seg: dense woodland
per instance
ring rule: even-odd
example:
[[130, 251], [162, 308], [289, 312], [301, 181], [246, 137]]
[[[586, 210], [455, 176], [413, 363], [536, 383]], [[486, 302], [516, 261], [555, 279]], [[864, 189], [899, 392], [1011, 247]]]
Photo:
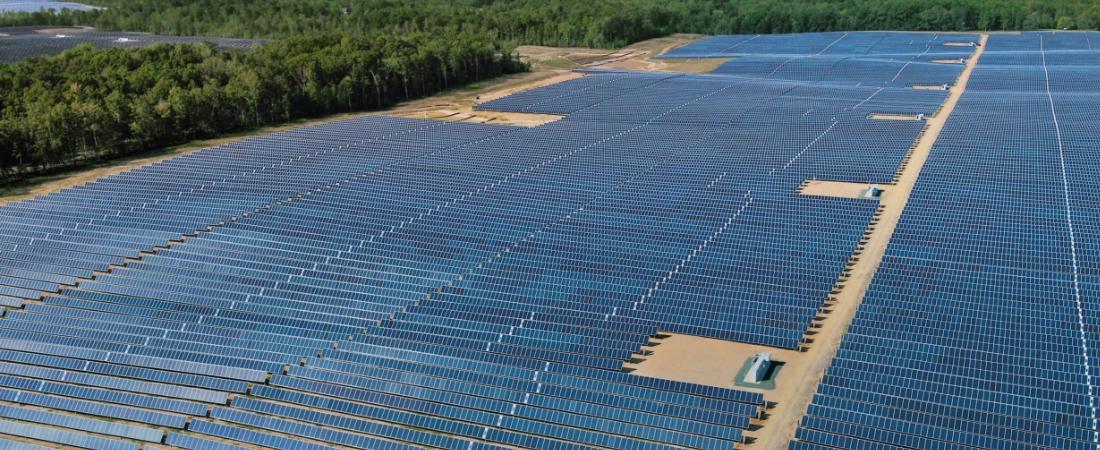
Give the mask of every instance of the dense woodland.
[[0, 17], [0, 25], [53, 23], [91, 25], [103, 29], [150, 32], [181, 35], [203, 35], [249, 38], [279, 38], [317, 31], [355, 33], [370, 30], [398, 33], [435, 30], [454, 27], [488, 31], [497, 39], [522, 44], [561, 46], [616, 47], [651, 37], [676, 32], [712, 34], [872, 30], [930, 30], [943, 31], [1071, 28], [1100, 29], [1100, 2], [1090, 0], [540, 0], [82, 0], [108, 9], [92, 12], [69, 12], [56, 16], [47, 14]]
[[56, 56], [0, 67], [0, 178], [12, 178], [72, 164], [103, 159], [293, 119], [376, 108], [520, 69], [509, 50], [482, 34], [453, 32], [436, 34], [410, 33], [399, 37], [377, 34], [369, 37], [329, 34], [279, 39], [248, 52], [219, 50], [212, 45], [161, 45], [137, 49], [96, 49], [85, 45]]
[[208, 45], [161, 45], [145, 49], [103, 50], [83, 46], [59, 55], [0, 67], [0, 181], [59, 167], [126, 154], [293, 119], [380, 107], [523, 68], [514, 58], [515, 45], [614, 47], [673, 32], [718, 33], [763, 33], [877, 29], [916, 30], [1011, 30], [1053, 28], [1100, 28], [1100, 1], [1063, 0], [595, 0], [84, 0], [107, 9], [97, 11], [0, 15], [0, 26], [33, 25], [89, 25], [104, 30], [143, 31], [164, 34], [271, 39], [267, 44], [249, 52], [217, 49]]

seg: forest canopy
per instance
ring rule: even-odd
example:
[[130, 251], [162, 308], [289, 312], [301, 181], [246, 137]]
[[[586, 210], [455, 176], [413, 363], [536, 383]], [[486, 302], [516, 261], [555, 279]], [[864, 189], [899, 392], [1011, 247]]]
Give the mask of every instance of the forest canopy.
[[676, 32], [711, 34], [876, 30], [926, 30], [941, 31], [1100, 28], [1100, 2], [1088, 0], [622, 0], [240, 0], [86, 0], [106, 9], [86, 12], [66, 11], [60, 14], [12, 15], [0, 18], [0, 25], [50, 24], [89, 25], [105, 30], [142, 31], [163, 34], [258, 38], [280, 38], [312, 32], [360, 33], [366, 30], [394, 33], [426, 32], [453, 27], [486, 31], [498, 39], [519, 44], [562, 46], [618, 47], [640, 40]]

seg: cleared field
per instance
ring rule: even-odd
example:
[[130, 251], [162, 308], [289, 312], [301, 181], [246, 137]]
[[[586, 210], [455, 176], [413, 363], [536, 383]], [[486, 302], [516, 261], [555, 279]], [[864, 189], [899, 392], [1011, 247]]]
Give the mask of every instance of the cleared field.
[[552, 69], [575, 69], [598, 68], [680, 72], [687, 73], [710, 73], [725, 60], [721, 58], [688, 60], [684, 59], [667, 59], [663, 56], [681, 47], [702, 39], [703, 35], [683, 34], [676, 34], [670, 36], [651, 39], [635, 43], [618, 50], [606, 50], [582, 48], [566, 48], [535, 46], [521, 46], [517, 49], [526, 61], [532, 64], [535, 70]]
[[[1093, 160], [1095, 70], [1081, 62], [1094, 34], [1027, 33], [1016, 36], [869, 32], [667, 39], [616, 52], [542, 51], [543, 65], [565, 60], [583, 68], [575, 72], [548, 70], [401, 107], [404, 117], [362, 116], [225, 143], [0, 208], [0, 441], [105, 448], [627, 448], [631, 449], [1048, 447], [1083, 448], [1095, 443], [1091, 362], [1093, 299]], [[738, 388], [733, 377], [749, 355], [767, 350], [784, 363], [773, 390]], [[665, 61], [709, 61], [713, 74], [666, 72]], [[985, 126], [1004, 141], [982, 147], [973, 131]], [[1016, 171], [1030, 177], [1029, 188], [997, 176]], [[879, 199], [858, 197], [870, 183], [887, 188]], [[967, 64], [937, 65], [929, 59], [961, 54]], [[1040, 356], [1053, 356], [1050, 366], [1051, 381], [1040, 377]], [[998, 107], [1011, 112], [986, 122], [984, 114]]]

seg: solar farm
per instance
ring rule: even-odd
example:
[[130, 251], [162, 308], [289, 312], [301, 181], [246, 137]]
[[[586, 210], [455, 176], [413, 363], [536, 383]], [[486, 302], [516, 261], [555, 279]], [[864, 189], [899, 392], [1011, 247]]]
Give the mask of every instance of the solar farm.
[[87, 11], [95, 9], [95, 7], [75, 2], [71, 2], [50, 0], [0, 0], [0, 13], [11, 12], [23, 12], [58, 11], [67, 9]]
[[[483, 102], [475, 109], [559, 116], [557, 120], [531, 127], [369, 116], [284, 131], [205, 149], [0, 208], [0, 448], [172, 449], [719, 449], [746, 448], [836, 449], [1100, 448], [1095, 378], [1100, 375], [1100, 177], [1095, 166], [1099, 156], [1100, 32], [1038, 32], [992, 35], [885, 32], [707, 37], [659, 56], [667, 59], [728, 58], [708, 74], [591, 69], [580, 77]], [[690, 367], [656, 370], [675, 338], [772, 353], [784, 365], [772, 388], [737, 385], [734, 371], [693, 378]]]
[[183, 36], [165, 36], [127, 32], [102, 32], [70, 27], [53, 28], [33, 27], [9, 27], [0, 29], [0, 64], [9, 64], [35, 57], [56, 55], [75, 47], [85, 44], [100, 48], [138, 48], [163, 43], [201, 43], [210, 42], [220, 47], [245, 50], [261, 43], [255, 40]]

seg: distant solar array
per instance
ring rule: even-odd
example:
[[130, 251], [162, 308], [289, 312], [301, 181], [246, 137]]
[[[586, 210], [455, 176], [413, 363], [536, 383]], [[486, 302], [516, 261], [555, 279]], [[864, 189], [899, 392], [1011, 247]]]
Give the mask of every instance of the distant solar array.
[[1097, 407], [1100, 346], [1100, 222], [1096, 165], [1100, 155], [1100, 116], [1096, 115], [1100, 95], [1100, 33], [992, 34], [960, 101], [930, 155], [889, 246], [885, 258], [797, 434], [794, 449], [853, 448], [1040, 448], [1081, 449], [1098, 447]]
[[15, 28], [0, 28], [0, 64], [15, 63], [32, 57], [56, 55], [79, 45], [86, 44], [101, 48], [137, 48], [162, 43], [198, 43], [211, 42], [223, 48], [248, 49], [260, 43], [254, 40], [183, 36], [163, 36], [140, 33], [112, 32], [101, 32], [63, 28], [46, 30], [23, 27]]
[[51, 10], [58, 11], [68, 9], [86, 11], [96, 9], [96, 7], [76, 2], [71, 2], [48, 0], [0, 0], [0, 14], [7, 12], [37, 12], [47, 10]]
[[714, 134], [701, 142], [707, 152], [724, 151], [737, 161], [726, 163], [738, 176], [729, 182], [745, 190], [777, 190], [787, 196], [803, 180], [816, 178], [843, 181], [890, 182], [925, 125], [922, 121], [881, 121], [868, 118], [873, 114], [915, 116], [937, 112], [947, 92], [904, 88], [862, 87], [813, 82], [776, 81], [725, 76], [678, 74], [655, 74], [596, 71], [589, 76], [483, 103], [478, 109], [567, 115], [565, 123], [580, 122], [646, 128], [666, 126], [713, 130]]
[[765, 402], [760, 394], [630, 375], [621, 371], [623, 361], [638, 356], [660, 330], [797, 349], [878, 209], [874, 200], [802, 196], [795, 192], [807, 178], [889, 183], [925, 127], [922, 120], [870, 120], [871, 113], [933, 114], [946, 97], [943, 91], [729, 75], [696, 75], [594, 72], [580, 79], [488, 102], [483, 108], [563, 114], [562, 120], [531, 128], [372, 117], [297, 129], [192, 153], [60, 192], [0, 207], [0, 302], [10, 307], [0, 325], [0, 434], [84, 448], [134, 448], [151, 442], [196, 449], [270, 448], [532, 448], [727, 449], [742, 441]]
[[735, 59], [723, 64], [714, 72], [758, 78], [800, 81], [816, 81], [864, 86], [893, 86], [908, 87], [916, 85], [934, 86], [951, 85], [958, 76], [959, 68], [951, 66], [951, 60], [960, 65], [971, 52], [970, 44], [977, 43], [976, 35], [959, 34], [875, 32], [811, 33], [791, 35], [733, 35], [712, 37], [672, 50], [659, 58], [703, 58], [726, 57]]
[[978, 42], [980, 37], [974, 34], [882, 32], [836, 32], [789, 34], [739, 35], [722, 35], [710, 37], [675, 49], [660, 56], [664, 58], [707, 58], [754, 55], [793, 56], [801, 57], [814, 56], [871, 56], [957, 53]]

